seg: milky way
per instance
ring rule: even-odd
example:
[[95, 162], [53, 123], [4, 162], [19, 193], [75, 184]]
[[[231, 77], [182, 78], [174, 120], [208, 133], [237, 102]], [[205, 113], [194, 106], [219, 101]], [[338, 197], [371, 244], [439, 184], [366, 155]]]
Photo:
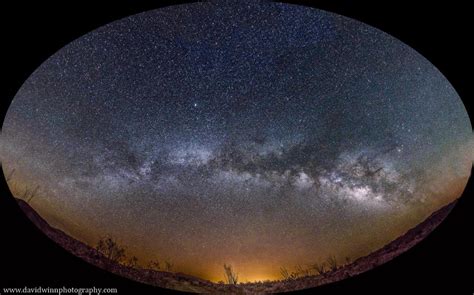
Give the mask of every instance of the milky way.
[[152, 259], [173, 261], [176, 270], [214, 280], [222, 280], [222, 263], [231, 263], [245, 281], [279, 277], [279, 266], [292, 267], [320, 261], [333, 254], [340, 260], [359, 257], [381, 247], [421, 221], [432, 212], [460, 195], [469, 176], [472, 163], [472, 127], [461, 100], [442, 74], [414, 50], [382, 32], [350, 19], [313, 9], [285, 4], [243, 1], [238, 3], [198, 3], [169, 7], [132, 16], [112, 23], [87, 34], [64, 47], [40, 66], [23, 85], [12, 102], [3, 125], [1, 143], [2, 165], [6, 175], [14, 170], [10, 184], [13, 193], [20, 198], [26, 188], [40, 187], [31, 205], [53, 225], [92, 245], [101, 237], [110, 236], [117, 240], [144, 265]]

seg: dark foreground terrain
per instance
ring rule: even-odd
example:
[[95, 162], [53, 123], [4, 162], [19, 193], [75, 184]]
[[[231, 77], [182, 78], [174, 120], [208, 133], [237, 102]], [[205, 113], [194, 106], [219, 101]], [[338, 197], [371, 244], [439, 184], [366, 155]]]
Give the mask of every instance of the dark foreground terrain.
[[313, 287], [337, 281], [362, 273], [386, 262], [409, 249], [427, 236], [437, 225], [441, 223], [455, 205], [456, 201], [439, 209], [421, 223], [390, 243], [366, 256], [331, 271], [326, 272], [320, 275], [313, 275], [286, 280], [258, 283], [247, 283], [235, 285], [218, 284], [191, 276], [179, 273], [132, 268], [109, 260], [99, 251], [69, 236], [62, 231], [52, 227], [31, 207], [23, 200], [17, 199], [19, 205], [28, 217], [43, 233], [70, 252], [90, 263], [114, 273], [130, 279], [152, 285], [189, 292], [206, 293], [239, 293], [244, 294], [273, 293], [290, 291]]

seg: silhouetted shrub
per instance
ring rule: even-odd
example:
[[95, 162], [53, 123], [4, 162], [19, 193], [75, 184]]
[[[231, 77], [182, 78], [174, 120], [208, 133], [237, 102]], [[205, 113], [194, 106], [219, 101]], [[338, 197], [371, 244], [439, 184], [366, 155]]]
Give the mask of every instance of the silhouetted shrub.
[[100, 252], [110, 260], [115, 262], [118, 263], [122, 263], [125, 258], [125, 249], [122, 247], [118, 245], [118, 243], [111, 238], [100, 239], [96, 247], [96, 249]]
[[228, 265], [224, 264], [224, 272], [226, 281], [228, 284], [232, 284], [234, 285], [238, 283], [238, 276], [236, 272], [233, 269], [231, 265]]
[[138, 258], [135, 256], [130, 257], [127, 261], [126, 264], [126, 265], [130, 267], [137, 268], [138, 266]]
[[328, 264], [330, 270], [332, 271], [337, 269], [338, 267], [337, 261], [335, 256], [329, 256], [327, 260], [327, 264]]
[[161, 268], [160, 262], [157, 260], [153, 260], [149, 262], [147, 266], [148, 268], [149, 269], [159, 271]]
[[352, 261], [350, 257], [345, 257], [345, 261], [346, 265], [350, 264]]
[[295, 274], [296, 272], [297, 277], [302, 277], [309, 276], [310, 274], [310, 270], [306, 268], [304, 268], [300, 265], [298, 265], [294, 268], [296, 269]]
[[170, 272], [171, 272], [173, 268], [173, 264], [171, 262], [167, 261], [165, 261], [164, 270]]
[[285, 280], [289, 280], [290, 278], [290, 274], [288, 270], [284, 267], [280, 267], [280, 273], [284, 281]]
[[326, 264], [324, 262], [322, 263], [317, 263], [317, 262], [313, 264], [312, 267], [315, 271], [317, 276], [318, 275], [323, 274], [325, 272], [325, 268]]
[[6, 177], [6, 181], [7, 183], [11, 181], [15, 172], [15, 169], [12, 169], [8, 175]]

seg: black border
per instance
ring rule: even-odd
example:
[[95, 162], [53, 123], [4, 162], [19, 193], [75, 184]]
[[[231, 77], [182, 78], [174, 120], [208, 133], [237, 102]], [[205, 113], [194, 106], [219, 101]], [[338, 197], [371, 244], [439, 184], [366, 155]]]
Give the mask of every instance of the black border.
[[[109, 1], [79, 1], [75, 2], [17, 1], [7, 5], [4, 0], [0, 5], [1, 74], [3, 78], [0, 89], [2, 123], [9, 103], [21, 85], [36, 68], [52, 54], [71, 41], [96, 28], [115, 20], [143, 11], [189, 1]], [[425, 294], [473, 294], [474, 288], [472, 273], [474, 241], [470, 239], [473, 229], [470, 214], [473, 210], [473, 182], [472, 178], [459, 202], [445, 221], [429, 236], [412, 249], [391, 261], [370, 271], [343, 281], [295, 293], [302, 294], [397, 294], [421, 292]], [[389, 33], [415, 49], [432, 62], [449, 80], [461, 97], [472, 119], [473, 115], [472, 104], [473, 88], [469, 87], [473, 48], [469, 41], [473, 31], [468, 1], [463, 2], [435, 3], [392, 1], [359, 1], [330, 0], [326, 1], [282, 1], [324, 9], [356, 19]], [[67, 252], [46, 237], [25, 217], [13, 200], [6, 186], [5, 180], [1, 177], [2, 196], [0, 200], [0, 295], [5, 287], [43, 286], [58, 287], [117, 287], [119, 294], [179, 294], [177, 292], [144, 285], [107, 272], [89, 264]]]

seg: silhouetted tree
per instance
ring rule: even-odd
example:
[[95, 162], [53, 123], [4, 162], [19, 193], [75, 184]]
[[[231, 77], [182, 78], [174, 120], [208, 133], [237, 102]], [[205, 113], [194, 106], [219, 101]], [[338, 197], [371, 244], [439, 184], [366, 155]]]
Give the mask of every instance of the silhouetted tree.
[[234, 284], [234, 285], [238, 283], [238, 276], [236, 272], [233, 269], [231, 265], [228, 265], [224, 264], [224, 270], [225, 278], [228, 284]]
[[125, 258], [125, 250], [123, 247], [119, 246], [117, 242], [111, 238], [109, 238], [111, 237], [99, 240], [98, 245], [97, 243], [96, 249], [106, 256], [108, 259], [117, 263], [121, 263]]

